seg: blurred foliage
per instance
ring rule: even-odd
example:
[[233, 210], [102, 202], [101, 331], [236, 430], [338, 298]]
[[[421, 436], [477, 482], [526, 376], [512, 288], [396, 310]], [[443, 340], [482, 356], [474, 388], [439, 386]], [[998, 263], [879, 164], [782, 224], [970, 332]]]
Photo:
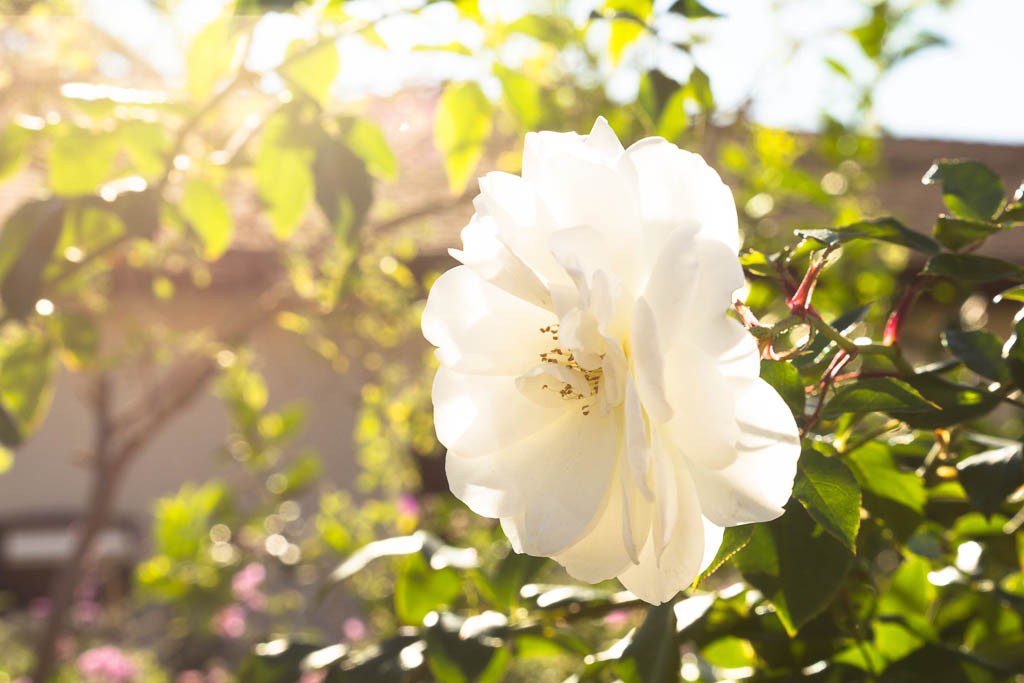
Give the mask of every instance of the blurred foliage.
[[[240, 0], [185, 37], [184, 73], [169, 83], [129, 47], [83, 20], [77, 32], [52, 19], [75, 3], [1, 3], [0, 181], [18, 188], [0, 233], [0, 472], [46, 416], [58, 375], [68, 372], [99, 388], [109, 376], [148, 366], [162, 376], [139, 405], [111, 416], [98, 388], [91, 409], [110, 437], [85, 459], [100, 479], [115, 476], [181, 409], [212, 393], [222, 402], [229, 426], [218, 454], [225, 477], [186, 485], [154, 506], [151, 555], [136, 567], [132, 594], [85, 618], [91, 598], [77, 594], [56, 680], [91, 680], [75, 655], [101, 643], [119, 643], [140, 682], [191, 672], [207, 681], [326, 681], [673, 680], [769, 679], [1001, 682], [1024, 668], [1020, 417], [1024, 356], [1020, 319], [1008, 339], [984, 329], [990, 295], [1000, 289], [1003, 309], [1024, 302], [1024, 271], [1017, 265], [972, 253], [989, 237], [1024, 222], [1024, 197], [974, 161], [940, 160], [925, 176], [948, 206], [930, 238], [886, 216], [873, 198], [882, 144], [872, 119], [873, 88], [892, 67], [942, 39], [911, 27], [922, 2], [864, 2], [861, 21], [843, 30], [859, 66], [827, 59], [857, 105], [848, 117], [823, 113], [820, 135], [801, 135], [756, 124], [744, 105], [725, 111], [692, 49], [717, 16], [711, 3], [605, 0], [581, 18], [554, 0], [510, 16], [466, 0], [405, 5], [395, 13], [416, 15], [444, 6], [475, 29], [478, 42], [416, 45], [424, 58], [442, 55], [473, 66], [475, 77], [425, 84], [433, 111], [429, 146], [436, 170], [410, 164], [381, 120], [386, 99], [337, 96], [346, 39], [388, 50], [376, 27], [390, 16], [338, 0], [295, 2]], [[767, 352], [762, 374], [785, 398], [806, 431], [797, 484], [786, 515], [770, 524], [730, 529], [712, 574], [673, 604], [648, 609], [613, 586], [575, 586], [552, 562], [511, 553], [500, 532], [448, 496], [429, 409], [433, 359], [418, 339], [418, 313], [433, 277], [448, 265], [430, 239], [431, 220], [468, 207], [473, 177], [492, 166], [516, 172], [525, 130], [585, 130], [600, 113], [624, 140], [659, 134], [705, 155], [727, 178], [740, 208], [752, 325]], [[320, 455], [301, 446], [309, 396], [291, 405], [272, 395], [263, 373], [271, 362], [250, 337], [272, 324], [321, 357], [324, 371], [360, 389], [352, 441], [359, 471], [351, 482], [325, 481]], [[215, 320], [187, 332], [141, 315], [114, 322], [128, 288], [142, 283], [141, 308], [159, 311], [223, 291], [236, 258], [250, 276], [236, 301], [238, 320]], [[36, 632], [47, 614], [9, 610], [0, 626], [0, 682], [30, 672]], [[319, 29], [289, 45], [277, 65], [256, 71], [248, 59], [265, 11], [290, 12]], [[914, 294], [940, 308], [945, 333], [898, 336]], [[434, 171], [445, 179], [421, 207], [402, 202], [405, 190]], [[652, 49], [669, 51], [689, 68], [671, 75], [647, 58]], [[634, 95], [612, 98], [606, 85], [622, 72], [637, 76]], [[798, 298], [800, 280], [814, 285], [812, 302]]]

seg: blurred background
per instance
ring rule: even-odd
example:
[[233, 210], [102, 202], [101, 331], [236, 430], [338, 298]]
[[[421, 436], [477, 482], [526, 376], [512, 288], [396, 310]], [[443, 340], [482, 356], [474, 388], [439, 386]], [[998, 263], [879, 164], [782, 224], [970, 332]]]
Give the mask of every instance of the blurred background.
[[[517, 171], [526, 130], [587, 130], [604, 114], [625, 142], [659, 134], [705, 156], [734, 190], [747, 245], [771, 248], [790, 240], [793, 227], [840, 225], [884, 213], [926, 232], [942, 203], [921, 181], [935, 157], [967, 157], [984, 162], [1012, 183], [1024, 177], [1024, 5], [1017, 0], [0, 0], [0, 680], [258, 680], [239, 672], [253, 647], [278, 631], [357, 643], [417, 622], [456, 596], [500, 590], [429, 570], [408, 557], [357, 573], [342, 561], [373, 540], [437, 532], [451, 545], [468, 547], [433, 570], [470, 562], [492, 576], [509, 550], [487, 520], [476, 519], [448, 494], [429, 409], [430, 351], [418, 332], [419, 311], [434, 277], [452, 264], [448, 252], [471, 213], [477, 176], [491, 170]], [[869, 268], [823, 287], [823, 305], [832, 314], [888, 297], [910, 264], [900, 248], [848, 247]], [[509, 672], [509, 680], [563, 680], [557, 651], [542, 650]], [[1024, 264], [1024, 239], [1008, 231], [985, 248]], [[960, 309], [966, 326], [1008, 318], [981, 299]], [[769, 293], [754, 282], [749, 303], [770, 320]], [[527, 562], [523, 572], [559, 575], [553, 566]], [[406, 554], [381, 546], [362, 559]], [[631, 622], [604, 620], [613, 633]]]

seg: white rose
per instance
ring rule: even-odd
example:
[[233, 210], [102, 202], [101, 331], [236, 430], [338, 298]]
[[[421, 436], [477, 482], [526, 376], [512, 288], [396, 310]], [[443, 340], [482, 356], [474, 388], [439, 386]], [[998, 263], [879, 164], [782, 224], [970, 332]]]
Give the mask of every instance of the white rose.
[[800, 448], [795, 420], [779, 395], [759, 377], [759, 353], [753, 337], [725, 313], [745, 281], [737, 255], [739, 239], [735, 206], [730, 191], [703, 159], [660, 138], [643, 139], [625, 150], [605, 120], [599, 117], [590, 134], [540, 132], [526, 136], [522, 176], [494, 172], [481, 178], [474, 216], [462, 233], [463, 250], [451, 252], [463, 264], [441, 275], [430, 292], [421, 326], [441, 362], [432, 389], [437, 438], [448, 448], [446, 468], [451, 491], [479, 515], [498, 518], [515, 551], [554, 558], [579, 580], [593, 582], [618, 577], [627, 589], [650, 603], [662, 603], [690, 584], [717, 554], [725, 526], [770, 520], [780, 515], [790, 496]]

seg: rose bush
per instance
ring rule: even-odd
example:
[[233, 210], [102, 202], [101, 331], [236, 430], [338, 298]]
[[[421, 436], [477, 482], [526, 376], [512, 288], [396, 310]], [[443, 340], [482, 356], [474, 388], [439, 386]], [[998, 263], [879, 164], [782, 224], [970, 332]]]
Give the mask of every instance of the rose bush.
[[593, 583], [617, 576], [631, 592], [656, 605], [670, 599], [712, 562], [722, 542], [723, 527], [771, 520], [781, 515], [792, 488], [800, 446], [794, 418], [778, 393], [760, 378], [760, 352], [753, 336], [726, 313], [744, 283], [735, 205], [731, 193], [703, 159], [660, 138], [646, 138], [624, 149], [606, 121], [599, 117], [589, 135], [545, 132], [526, 135], [522, 177], [496, 172], [482, 178], [474, 216], [462, 233], [463, 249], [451, 254], [464, 264], [444, 274], [434, 284], [423, 315], [423, 333], [436, 347], [441, 365], [433, 385], [434, 417], [439, 440], [447, 447], [446, 468], [452, 491], [478, 514], [498, 518], [515, 551], [555, 558], [576, 578]]

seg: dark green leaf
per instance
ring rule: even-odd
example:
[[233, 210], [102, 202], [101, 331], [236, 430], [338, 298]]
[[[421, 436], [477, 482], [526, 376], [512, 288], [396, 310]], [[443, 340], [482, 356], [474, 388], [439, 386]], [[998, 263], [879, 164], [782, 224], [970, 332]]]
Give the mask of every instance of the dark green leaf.
[[788, 633], [793, 635], [804, 625], [827, 607], [841, 586], [852, 563], [853, 556], [846, 547], [829, 534], [818, 532], [814, 522], [801, 505], [790, 503], [785, 514], [772, 522], [757, 526], [750, 542], [742, 552], [736, 555], [736, 563], [748, 582], [764, 594], [772, 603], [779, 619]]
[[2, 405], [0, 405], [0, 445], [7, 447], [14, 447], [20, 444], [23, 438], [18, 425], [14, 419]]
[[811, 448], [805, 448], [800, 457], [797, 476], [794, 485], [793, 496], [800, 501], [816, 522], [853, 552], [856, 548], [856, 539], [860, 524], [860, 488], [856, 479], [845, 464], [835, 457], [828, 457]]
[[23, 318], [31, 314], [41, 294], [44, 271], [49, 262], [60, 239], [64, 225], [64, 214], [65, 204], [63, 200], [52, 198], [46, 200], [29, 202], [23, 205], [8, 219], [0, 233], [0, 272], [3, 278], [0, 284], [0, 297], [8, 315], [15, 318]]
[[[509, 650], [502, 646], [502, 641], [486, 635], [473, 636], [465, 626], [471, 622], [447, 611], [430, 615], [426, 622], [427, 662], [434, 679], [440, 683], [487, 683], [500, 681], [508, 662]], [[496, 612], [488, 614], [501, 617]]]
[[704, 18], [720, 17], [721, 15], [711, 10], [697, 0], [676, 0], [669, 8], [669, 12], [680, 14], [687, 18], [693, 19]]
[[1017, 313], [1013, 321], [1013, 333], [1004, 347], [1003, 355], [1005, 359], [1012, 378], [1018, 388], [1024, 387], [1024, 306]]
[[1003, 201], [1005, 188], [999, 176], [986, 166], [977, 162], [957, 159], [943, 159], [935, 162], [922, 179], [923, 184], [940, 183], [944, 202], [951, 211], [959, 217], [987, 221], [993, 217]]
[[893, 378], [881, 377], [861, 379], [839, 389], [834, 397], [826, 404], [822, 414], [828, 420], [846, 413], [893, 412], [924, 412], [935, 409], [935, 405], [926, 400], [920, 393], [907, 383]]
[[317, 146], [313, 170], [316, 201], [334, 230], [336, 236], [340, 241], [349, 243], [357, 237], [374, 198], [374, 186], [365, 162], [345, 145], [325, 135]]
[[676, 618], [671, 602], [649, 607], [644, 621], [633, 635], [631, 641], [624, 651], [620, 662], [616, 668], [626, 681], [634, 680], [644, 683], [676, 683], [679, 679], [679, 674], [681, 666], [679, 644], [676, 640]]
[[969, 331], [955, 330], [948, 330], [942, 334], [942, 342], [966, 367], [981, 376], [1002, 383], [1009, 381], [1010, 377], [1009, 370], [1005, 361], [1002, 357], [1002, 344], [996, 336], [989, 332], [982, 330]]
[[925, 268], [924, 272], [932, 275], [948, 277], [952, 279], [973, 282], [988, 282], [1000, 280], [1024, 280], [1024, 269], [1014, 264], [1003, 260], [971, 254], [956, 254], [944, 253], [937, 255], [930, 259]]
[[903, 410], [893, 410], [888, 412], [892, 417], [902, 420], [912, 427], [918, 429], [933, 429], [946, 427], [970, 420], [976, 419], [990, 412], [1001, 401], [997, 395], [945, 380], [933, 374], [922, 373], [906, 379], [908, 383], [928, 401], [937, 406], [924, 410], [907, 411]]
[[976, 244], [999, 232], [1001, 228], [996, 224], [982, 221], [959, 218], [943, 215], [938, 217], [934, 230], [935, 238], [944, 246], [951, 250], [957, 251]]
[[958, 478], [973, 506], [988, 515], [993, 514], [1007, 497], [1024, 484], [1024, 458], [1021, 445], [1017, 444], [980, 453], [961, 460], [957, 465]]
[[255, 645], [252, 653], [242, 663], [239, 670], [239, 679], [252, 683], [279, 683], [283, 681], [297, 680], [302, 676], [301, 663], [305, 657], [320, 648], [320, 646], [301, 642], [293, 642], [283, 638]]
[[0, 404], [15, 421], [21, 435], [28, 435], [39, 424], [48, 411], [53, 393], [53, 385], [56, 368], [56, 356], [53, 342], [47, 335], [24, 328], [7, 336], [0, 345]]
[[868, 239], [882, 241], [906, 247], [928, 254], [936, 254], [939, 250], [939, 245], [928, 236], [911, 230], [893, 218], [882, 218], [873, 220], [865, 220], [837, 228], [803, 229], [795, 231], [799, 236], [816, 241], [826, 246], [835, 243], [844, 243], [859, 239]]
[[798, 370], [792, 364], [782, 361], [762, 360], [760, 376], [777, 391], [790, 408], [796, 417], [803, 414], [806, 396], [803, 383]]

